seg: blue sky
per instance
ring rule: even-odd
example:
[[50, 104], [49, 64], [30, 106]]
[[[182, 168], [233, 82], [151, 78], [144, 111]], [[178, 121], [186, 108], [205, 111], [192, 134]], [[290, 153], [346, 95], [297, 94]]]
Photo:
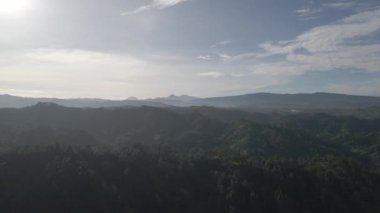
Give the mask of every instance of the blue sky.
[[257, 92], [297, 93], [302, 92], [330, 92], [380, 96], [380, 0], [332, 0], [328, 1], [282, 0], [83, 0], [0, 0], [0, 86], [0, 93], [25, 96], [64, 97], [88, 97], [122, 99], [132, 96], [143, 98], [165, 96], [172, 94], [187, 94], [202, 97], [232, 95]]

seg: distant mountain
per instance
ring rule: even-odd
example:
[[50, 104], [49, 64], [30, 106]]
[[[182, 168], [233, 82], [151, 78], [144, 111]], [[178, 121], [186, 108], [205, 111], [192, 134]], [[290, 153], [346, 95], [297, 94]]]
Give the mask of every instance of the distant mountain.
[[130, 98], [126, 100], [116, 100], [94, 99], [68, 99], [46, 98], [35, 98], [21, 97], [6, 95], [0, 95], [0, 108], [21, 108], [35, 105], [40, 102], [45, 102], [58, 104], [62, 106], [70, 107], [89, 108], [102, 108], [125, 107], [137, 107], [141, 106], [164, 107], [169, 107], [165, 104], [160, 102], [155, 101], [143, 100], [132, 99]]
[[34, 105], [40, 102], [49, 102], [68, 107], [91, 108], [104, 108], [127, 107], [132, 107], [147, 106], [164, 108], [174, 106], [178, 107], [205, 106], [223, 108], [231, 108], [250, 111], [279, 111], [294, 112], [314, 110], [318, 111], [335, 110], [345, 109], [343, 110], [360, 109], [374, 107], [380, 107], [380, 97], [361, 96], [326, 93], [302, 94], [282, 94], [260, 93], [235, 96], [207, 98], [199, 98], [185, 95], [177, 96], [173, 95], [166, 97], [151, 99], [139, 100], [135, 98], [130, 98], [126, 100], [81, 99], [66, 99], [44, 98], [28, 98], [5, 95], [0, 95], [0, 108], [20, 108]]
[[250, 94], [237, 96], [221, 97], [198, 99], [189, 102], [193, 105], [200, 105], [227, 108], [235, 108], [249, 110], [290, 110], [296, 112], [300, 110], [322, 110], [345, 109], [352, 109], [374, 107], [380, 106], [380, 97], [361, 96], [326, 93], [302, 94], [283, 94], [261, 93], [257, 93], [255, 94]]
[[171, 95], [169, 96], [165, 99], [172, 100], [183, 101], [185, 102], [192, 101], [200, 98], [192, 96], [184, 95], [179, 96], [173, 95]]
[[177, 96], [175, 95], [169, 95], [171, 96], [151, 99], [146, 99], [149, 101], [159, 102], [162, 103], [173, 106], [183, 107], [192, 106], [191, 102], [196, 100], [200, 98], [192, 96], [184, 95]]

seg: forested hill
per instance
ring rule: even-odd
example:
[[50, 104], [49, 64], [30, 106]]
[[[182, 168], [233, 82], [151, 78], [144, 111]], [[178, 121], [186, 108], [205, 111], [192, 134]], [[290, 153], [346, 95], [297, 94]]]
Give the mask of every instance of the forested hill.
[[132, 144], [167, 144], [181, 151], [189, 152], [195, 150], [220, 151], [246, 153], [250, 156], [265, 156], [308, 157], [323, 154], [356, 155], [371, 156], [377, 159], [378, 155], [377, 151], [379, 144], [380, 119], [362, 119], [352, 116], [336, 116], [325, 114], [269, 114], [249, 113], [233, 110], [202, 107], [182, 108], [165, 108], [144, 107], [109, 109], [92, 109], [68, 108], [50, 103], [40, 103], [34, 106], [20, 109], [0, 109], [1, 147], [37, 144], [52, 144], [59, 143], [73, 145], [84, 145], [82, 144], [116, 147], [128, 146]]
[[323, 213], [327, 212], [350, 213], [377, 213], [380, 207], [380, 119], [367, 118], [363, 119], [353, 116], [338, 116], [310, 113], [306, 114], [250, 113], [236, 110], [205, 107], [171, 108], [142, 107], [97, 109], [69, 108], [50, 103], [40, 103], [34, 106], [18, 109], [0, 109], [0, 212], [54, 212], [59, 213], [76, 212], [81, 213], [132, 212], [153, 213], [157, 212], [174, 213], [180, 212], [221, 213], [246, 213], [250, 212], [269, 213]]

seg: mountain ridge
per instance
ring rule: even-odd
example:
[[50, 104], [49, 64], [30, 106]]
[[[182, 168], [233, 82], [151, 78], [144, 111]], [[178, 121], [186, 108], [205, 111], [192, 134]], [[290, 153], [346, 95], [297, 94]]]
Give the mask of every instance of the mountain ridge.
[[68, 99], [52, 98], [33, 98], [8, 95], [0, 95], [0, 108], [21, 108], [35, 105], [41, 102], [50, 102], [67, 107], [90, 108], [106, 108], [133, 107], [148, 106], [165, 108], [168, 107], [179, 107], [206, 106], [222, 108], [233, 108], [237, 109], [258, 111], [267, 110], [315, 110], [319, 109], [323, 110], [330, 109], [353, 109], [375, 107], [380, 107], [380, 97], [342, 94], [321, 92], [315, 93], [304, 93], [288, 94], [266, 93], [254, 93], [232, 96], [213, 97], [201, 98], [185, 95], [178, 96], [172, 95], [165, 97], [150, 99], [135, 99], [115, 100], [83, 98]]

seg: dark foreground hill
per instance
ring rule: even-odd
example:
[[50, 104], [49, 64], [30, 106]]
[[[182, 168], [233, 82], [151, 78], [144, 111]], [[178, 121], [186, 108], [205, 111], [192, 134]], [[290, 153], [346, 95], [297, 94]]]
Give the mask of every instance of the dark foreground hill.
[[353, 116], [336, 116], [325, 114], [270, 114], [251, 113], [228, 109], [220, 109], [207, 107], [169, 108], [142, 107], [97, 109], [69, 108], [50, 103], [41, 103], [34, 106], [18, 109], [0, 109], [0, 212], [51, 212], [62, 213], [71, 212], [90, 213], [125, 212], [162, 213], [192, 212], [211, 213], [246, 213], [250, 212], [269, 213], [320, 213], [324, 212], [353, 213], [377, 213], [380, 207], [380, 119], [368, 117], [364, 119]]

